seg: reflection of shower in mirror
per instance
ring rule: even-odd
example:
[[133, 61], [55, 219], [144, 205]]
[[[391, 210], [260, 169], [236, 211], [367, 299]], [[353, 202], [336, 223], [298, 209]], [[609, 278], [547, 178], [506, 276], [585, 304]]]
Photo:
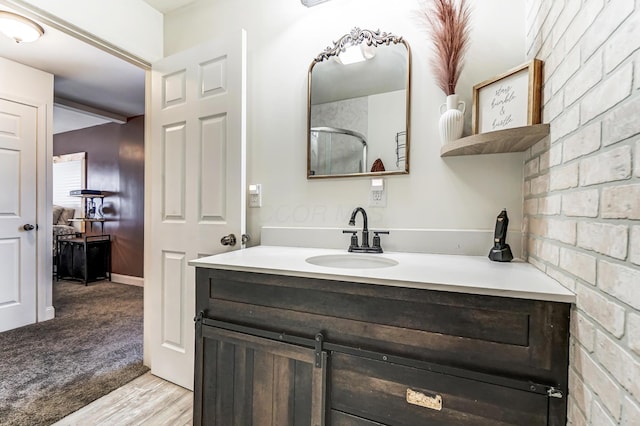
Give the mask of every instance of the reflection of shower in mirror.
[[367, 142], [365, 136], [357, 132], [345, 129], [329, 127], [312, 127], [310, 134], [310, 175], [350, 174], [366, 172], [367, 163]]

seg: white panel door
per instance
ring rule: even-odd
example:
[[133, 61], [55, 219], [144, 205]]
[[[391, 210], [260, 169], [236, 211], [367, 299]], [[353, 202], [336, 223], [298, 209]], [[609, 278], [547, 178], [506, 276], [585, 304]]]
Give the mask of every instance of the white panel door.
[[0, 193], [0, 332], [36, 322], [36, 234], [35, 230], [36, 218], [36, 160], [37, 116], [36, 108], [0, 98]]
[[[242, 236], [245, 232], [245, 158], [246, 36], [244, 30], [224, 40], [215, 40], [164, 59], [152, 66], [152, 134], [149, 160], [146, 164], [151, 168], [151, 203], [151, 230], [146, 234], [150, 239], [150, 251], [145, 283], [149, 288], [151, 312], [144, 314], [150, 316], [150, 360], [152, 373], [189, 389], [193, 388], [195, 294], [195, 268], [187, 265], [189, 260], [240, 248]], [[233, 233], [238, 241], [235, 246], [222, 246], [221, 238]]]

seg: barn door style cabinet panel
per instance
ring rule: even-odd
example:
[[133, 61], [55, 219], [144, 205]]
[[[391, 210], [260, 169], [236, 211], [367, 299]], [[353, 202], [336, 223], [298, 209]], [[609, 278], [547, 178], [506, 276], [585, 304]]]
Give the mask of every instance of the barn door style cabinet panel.
[[351, 426], [378, 425], [408, 426], [423, 425], [562, 425], [566, 424], [569, 317], [570, 303], [471, 294], [302, 277], [198, 267], [196, 297], [196, 350], [194, 424]]
[[195, 400], [194, 413], [194, 424], [246, 425], [261, 425], [268, 426], [321, 424], [324, 413], [324, 392], [326, 380], [326, 351], [321, 354], [320, 363], [316, 369], [314, 350], [298, 346], [231, 331], [211, 326], [204, 325], [197, 328], [197, 352], [195, 392], [201, 396]]

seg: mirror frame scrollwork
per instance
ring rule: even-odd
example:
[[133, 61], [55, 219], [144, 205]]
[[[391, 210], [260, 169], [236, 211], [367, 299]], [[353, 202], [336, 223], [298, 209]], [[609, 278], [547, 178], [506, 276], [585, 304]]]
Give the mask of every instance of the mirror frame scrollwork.
[[[346, 177], [351, 177], [389, 175], [408, 174], [410, 161], [410, 130], [411, 116], [410, 112], [411, 98], [411, 50], [409, 45], [403, 37], [394, 35], [386, 32], [366, 30], [356, 27], [333, 43], [333, 46], [329, 46], [314, 58], [308, 69], [307, 136], [307, 179]], [[406, 102], [406, 121], [405, 164], [404, 169], [378, 172], [367, 172], [329, 175], [316, 175], [310, 174], [311, 170], [311, 111], [312, 77], [313, 68], [319, 63], [337, 56], [351, 46], [356, 46], [363, 43], [375, 47], [393, 44], [403, 44], [407, 50]]]

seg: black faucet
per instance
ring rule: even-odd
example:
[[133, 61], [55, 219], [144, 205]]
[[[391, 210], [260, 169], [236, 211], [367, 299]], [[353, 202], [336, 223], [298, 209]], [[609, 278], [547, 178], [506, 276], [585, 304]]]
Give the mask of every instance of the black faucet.
[[362, 213], [363, 218], [362, 241], [362, 245], [358, 245], [357, 231], [344, 230], [343, 233], [352, 233], [351, 242], [348, 251], [351, 252], [378, 253], [382, 253], [383, 251], [381, 247], [379, 234], [389, 234], [389, 231], [374, 231], [373, 247], [369, 247], [369, 237], [368, 220], [366, 212], [363, 207], [358, 207], [353, 210], [348, 224], [351, 226], [355, 226], [355, 220], [358, 212]]
[[358, 212], [361, 212], [363, 217], [362, 243], [361, 248], [365, 248], [369, 247], [369, 239], [368, 220], [366, 212], [363, 207], [358, 207], [353, 210], [348, 224], [351, 226], [355, 226], [355, 219]]

